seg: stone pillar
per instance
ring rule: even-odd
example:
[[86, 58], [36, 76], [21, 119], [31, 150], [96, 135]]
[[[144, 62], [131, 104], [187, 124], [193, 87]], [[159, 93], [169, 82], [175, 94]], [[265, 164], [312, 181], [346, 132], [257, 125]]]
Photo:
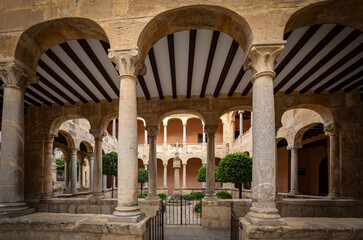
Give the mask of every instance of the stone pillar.
[[72, 194], [76, 194], [78, 193], [77, 188], [77, 152], [80, 150], [76, 148], [72, 148], [70, 149], [71, 157], [71, 192]]
[[112, 137], [116, 138], [116, 119], [113, 119], [112, 124]]
[[250, 115], [251, 113], [250, 120], [251, 125], [250, 128], [251, 131], [253, 124], [253, 113], [252, 111], [251, 111]]
[[[69, 187], [69, 182], [70, 178], [69, 169], [69, 160], [65, 158], [64, 160], [65, 162], [64, 172], [65, 188], [67, 191], [68, 193]], [[69, 157], [70, 153], [69, 155], [69, 151], [67, 154], [68, 156], [66, 157]]]
[[159, 199], [158, 195], [157, 194], [157, 159], [156, 144], [157, 136], [159, 132], [159, 127], [157, 126], [147, 126], [146, 129], [148, 133], [149, 139], [149, 169], [148, 175], [149, 179], [148, 178], [149, 185], [149, 189], [147, 199], [150, 200], [154, 200]]
[[[103, 197], [102, 192], [103, 188], [102, 165], [102, 140], [107, 134], [104, 130], [96, 129], [91, 129], [90, 132], [94, 137], [95, 144], [93, 150], [94, 148], [94, 156], [93, 175], [93, 196], [98, 197]], [[119, 139], [120, 137], [120, 131], [119, 133]]]
[[202, 139], [202, 143], [205, 143], [206, 141], [205, 127], [205, 126], [204, 122], [202, 128], [203, 126], [203, 134]]
[[107, 190], [107, 175], [102, 175], [102, 187], [103, 191]]
[[119, 110], [119, 122], [118, 161], [118, 204], [112, 217], [109, 217], [109, 221], [138, 222], [144, 217], [144, 213], [140, 211], [138, 204], [137, 188], [138, 184], [138, 145], [137, 122], [137, 108], [136, 89], [137, 77], [140, 73], [142, 76], [145, 72], [144, 64], [136, 48], [134, 49], [122, 49], [118, 50], [114, 49], [109, 49], [109, 58], [116, 63], [119, 73], [120, 87]]
[[166, 188], [167, 188], [167, 164], [162, 165], [164, 166], [164, 170], [163, 183], [163, 187]]
[[54, 134], [49, 134], [45, 139], [45, 152], [44, 156], [43, 175], [43, 189], [42, 198], [51, 198], [53, 195], [53, 181], [52, 183], [53, 177], [53, 164], [54, 160], [53, 147], [54, 137], [58, 136]]
[[205, 131], [207, 134], [208, 141], [207, 142], [207, 153], [206, 160], [207, 158], [206, 171], [206, 200], [214, 200], [216, 199], [215, 194], [215, 141], [214, 143], [215, 134], [218, 128], [218, 124], [214, 124], [212, 125], [205, 125]]
[[249, 213], [245, 217], [248, 221], [255, 225], [277, 225], [286, 224], [280, 216], [276, 207], [275, 190], [276, 192], [276, 161], [275, 119], [274, 104], [273, 79], [276, 75], [274, 71], [274, 63], [278, 55], [284, 48], [285, 40], [278, 42], [258, 42], [252, 44], [247, 55], [246, 61], [244, 66], [245, 70], [252, 69], [253, 73], [251, 80], [253, 87], [253, 109], [254, 119], [252, 124], [253, 144], [252, 202], [252, 206]]
[[114, 176], [112, 177], [113, 181], [113, 187], [115, 190], [116, 186], [116, 177]]
[[183, 188], [186, 188], [186, 168], [187, 164], [183, 164]]
[[24, 214], [29, 209], [24, 201], [24, 90], [31, 81], [35, 82], [35, 78], [30, 78], [25, 73], [23, 68], [18, 64], [14, 62], [0, 62], [0, 77], [4, 84], [3, 87], [4, 91], [3, 95], [2, 126], [1, 156], [0, 163], [0, 218], [4, 217]]
[[[149, 188], [149, 186], [148, 182], [145, 182], [144, 185], [145, 190], [147, 188]], [[147, 170], [148, 170], [148, 164], [144, 164], [144, 169]], [[148, 181], [149, 181], [149, 180], [148, 179]]]
[[179, 180], [180, 182], [179, 174], [181, 165], [179, 157], [175, 157], [173, 161], [174, 177], [174, 187], [173, 194], [180, 194], [180, 187]]
[[164, 125], [164, 142], [166, 145], [167, 141], [167, 124], [164, 123], [163, 127]]
[[[205, 189], [206, 187], [206, 182], [202, 182], [202, 188]], [[201, 165], [206, 166], [206, 164], [204, 163]]]
[[[289, 194], [294, 195], [300, 194], [298, 190], [298, 185], [299, 187], [298, 180], [298, 149], [302, 148], [301, 147], [300, 143], [299, 145], [292, 145], [287, 147], [288, 150], [291, 150], [291, 173], [290, 190]], [[277, 159], [276, 160], [277, 162]], [[277, 185], [276, 186], [277, 188]]]
[[183, 143], [186, 143], [186, 128], [187, 122], [183, 122]]
[[340, 196], [340, 165], [339, 150], [340, 146], [339, 139], [339, 130], [340, 130], [337, 124], [331, 124], [329, 125], [324, 127], [325, 135], [329, 136], [329, 146], [330, 150], [329, 155], [329, 194], [328, 196], [332, 198], [339, 198]]
[[239, 136], [241, 137], [243, 134], [243, 112], [245, 111], [239, 111], [239, 118], [240, 116], [239, 122], [239, 126], [240, 132]]
[[94, 171], [94, 153], [88, 153], [89, 159], [90, 160], [89, 175], [90, 183], [89, 181], [90, 185], [90, 191], [93, 191], [93, 187]]
[[144, 133], [144, 143], [147, 144], [148, 144], [148, 139], [147, 130], [145, 130]]
[[[83, 181], [82, 181], [83, 179], [83, 175], [82, 177], [83, 173], [82, 168], [83, 167], [83, 163], [84, 159], [82, 159], [83, 160], [79, 162], [79, 176], [80, 188], [84, 187], [83, 186]], [[83, 158], [83, 156], [81, 157]]]

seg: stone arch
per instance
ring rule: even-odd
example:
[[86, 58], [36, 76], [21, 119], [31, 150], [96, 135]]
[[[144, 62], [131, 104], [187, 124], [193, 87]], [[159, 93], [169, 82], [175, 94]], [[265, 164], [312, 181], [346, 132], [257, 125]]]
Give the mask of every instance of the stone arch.
[[91, 144], [89, 142], [85, 141], [81, 141], [81, 145], [83, 143], [84, 144], [86, 148], [86, 152], [93, 152], [93, 148]]
[[149, 50], [161, 38], [175, 32], [194, 29], [208, 29], [223, 32], [227, 34], [237, 41], [245, 53], [248, 49], [253, 39], [252, 31], [249, 25], [245, 19], [235, 12], [223, 7], [207, 5], [193, 5], [191, 6], [177, 8], [163, 12], [154, 17], [145, 27], [140, 34], [137, 44], [143, 59], [145, 59]]
[[[205, 118], [202, 113], [201, 113], [198, 111], [190, 109], [179, 109], [177, 110], [169, 111], [161, 115], [157, 121], [157, 126], [159, 126], [163, 120], [164, 119], [169, 116], [179, 114], [190, 114], [194, 115], [198, 118], [200, 118], [205, 124]], [[146, 121], [147, 122], [148, 122], [147, 118]]]
[[77, 39], [95, 39], [109, 42], [108, 38], [102, 27], [92, 20], [85, 18], [73, 17], [71, 18], [62, 18], [46, 21], [32, 26], [25, 30], [20, 37], [17, 44], [14, 55], [14, 58], [23, 63], [28, 69], [30, 73], [35, 74], [38, 62], [39, 59], [44, 52], [54, 46], [67, 41]]
[[86, 119], [90, 124], [90, 129], [92, 129], [92, 125], [88, 118], [84, 116], [80, 115], [65, 115], [55, 118], [51, 123], [49, 129], [49, 134], [57, 134], [57, 133], [59, 129], [63, 123], [69, 120], [76, 119]]
[[142, 169], [140, 168], [144, 169], [145, 167], [145, 163], [143, 159], [138, 158], [138, 169]]
[[61, 146], [59, 143], [59, 145], [55, 144], [53, 144], [53, 154], [55, 155], [54, 153], [56, 149], [59, 149], [62, 153], [62, 154], [64, 157], [64, 159], [68, 159], [69, 155], [68, 157], [68, 151], [63, 147], [65, 146]]
[[312, 4], [297, 11], [292, 14], [288, 20], [285, 26], [284, 32], [285, 34], [293, 30], [301, 27], [314, 25], [317, 24], [337, 24], [346, 26], [363, 31], [363, 24], [361, 20], [362, 17], [363, 7], [360, 0], [348, 0], [344, 1], [336, 0], [331, 1], [326, 1], [319, 3]]
[[294, 136], [294, 140], [293, 144], [301, 144], [302, 138], [305, 132], [309, 130], [312, 127], [322, 122], [312, 122], [301, 128], [296, 132]]
[[75, 141], [71, 135], [67, 132], [63, 130], [59, 130], [58, 132], [63, 135], [66, 139], [68, 148], [75, 148]]
[[187, 160], [186, 171], [186, 186], [189, 188], [202, 188], [202, 183], [197, 181], [198, 172], [199, 168], [203, 166], [202, 159], [201, 159], [197, 157], [192, 157]]

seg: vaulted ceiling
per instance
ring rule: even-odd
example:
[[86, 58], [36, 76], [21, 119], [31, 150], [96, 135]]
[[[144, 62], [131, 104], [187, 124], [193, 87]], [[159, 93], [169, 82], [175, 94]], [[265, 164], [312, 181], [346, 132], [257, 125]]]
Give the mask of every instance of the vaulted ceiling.
[[[154, 97], [162, 99], [166, 96], [176, 97], [182, 95], [188, 98], [194, 95], [204, 98], [208, 93], [217, 98], [221, 93], [230, 96], [236, 93], [246, 95], [253, 90], [250, 81], [252, 72], [243, 70], [244, 54], [240, 46], [229, 36], [224, 33], [203, 29], [178, 32], [167, 36], [158, 41], [150, 50], [145, 62], [147, 69], [146, 75], [138, 77], [137, 97], [149, 99]], [[285, 35], [287, 41], [286, 48], [278, 58], [275, 70], [277, 75], [274, 81], [274, 93], [281, 92], [288, 94], [294, 91], [298, 91], [303, 94], [310, 90], [319, 93], [325, 90], [333, 93], [341, 89], [348, 92], [358, 87], [362, 93], [363, 79], [363, 34], [359, 31], [347, 27], [331, 24], [325, 24], [299, 28]], [[105, 99], [109, 102], [119, 97], [119, 85], [118, 74], [112, 62], [107, 57], [108, 43], [91, 39], [82, 39], [69, 41], [53, 47], [42, 55], [37, 66], [37, 74], [39, 78], [39, 83], [28, 87], [25, 94], [25, 106], [45, 104], [51, 106], [54, 102], [62, 105], [67, 102], [74, 104], [78, 101], [85, 103], [91, 100], [98, 102]], [[0, 89], [1, 99], [4, 91]]]

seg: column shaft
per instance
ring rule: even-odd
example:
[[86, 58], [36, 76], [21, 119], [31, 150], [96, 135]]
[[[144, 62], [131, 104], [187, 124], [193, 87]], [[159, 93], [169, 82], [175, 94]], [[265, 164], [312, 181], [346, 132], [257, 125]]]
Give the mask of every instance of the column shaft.
[[102, 175], [102, 138], [105, 136], [99, 136], [100, 132], [100, 130], [93, 130], [89, 131], [94, 135], [95, 139], [94, 153], [93, 174], [93, 195], [96, 196], [101, 196], [102, 194], [103, 181], [101, 180], [103, 179]]
[[186, 143], [186, 123], [183, 123], [183, 143]]
[[339, 128], [337, 124], [332, 124], [325, 127], [324, 128], [325, 134], [329, 136], [329, 145], [330, 149], [329, 154], [329, 197], [336, 198], [340, 197], [340, 172], [339, 143]]
[[113, 119], [112, 124], [112, 135], [115, 139], [116, 137], [116, 119]]
[[210, 199], [211, 200], [215, 199], [215, 141], [214, 143], [215, 134], [216, 130], [217, 132], [218, 124], [214, 124], [216, 125], [207, 125], [205, 126], [205, 130], [207, 134], [208, 141], [207, 142], [207, 157], [206, 182], [206, 199]]
[[202, 141], [204, 144], [206, 142], [206, 138], [205, 129], [204, 130], [205, 126], [204, 123], [202, 127], [203, 127]]
[[64, 171], [64, 175], [65, 187], [67, 190], [68, 192], [69, 186], [69, 178], [70, 180], [69, 174], [70, 176], [69, 171], [69, 163], [68, 159], [64, 159], [65, 163]]
[[167, 125], [164, 125], [164, 143], [167, 143]]
[[186, 164], [183, 164], [183, 188], [186, 188]]
[[298, 149], [302, 146], [296, 146], [294, 145], [287, 148], [291, 150], [291, 173], [290, 190], [289, 194], [296, 195], [296, 194], [300, 194], [298, 190], [298, 185], [299, 187], [298, 180]]
[[240, 138], [243, 134], [243, 113], [241, 112], [239, 112], [239, 118], [240, 116], [239, 123], [239, 128], [240, 132], [239, 130], [240, 133], [239, 134]]
[[107, 190], [107, 175], [102, 175], [102, 187], [104, 191]]
[[74, 194], [78, 193], [77, 188], [77, 153], [78, 149], [71, 149], [71, 183], [71, 193]]
[[93, 191], [94, 171], [94, 154], [92, 153], [90, 154], [89, 155], [90, 163], [89, 172], [89, 176], [90, 190]]
[[167, 164], [164, 164], [164, 171], [163, 182], [164, 188], [167, 188]]
[[146, 129], [144, 132], [144, 143], [147, 144], [148, 142], [148, 137]]
[[51, 134], [52, 135], [47, 136], [45, 140], [45, 152], [44, 157], [43, 178], [43, 192], [42, 197], [45, 198], [50, 198], [53, 194], [53, 186], [52, 182], [53, 178], [53, 162], [54, 158], [53, 151], [53, 143], [55, 135]]
[[148, 133], [150, 145], [149, 146], [149, 171], [148, 175], [149, 179], [149, 193], [147, 199], [158, 199], [157, 192], [157, 160], [156, 145], [157, 135], [159, 131], [159, 130], [158, 126], [147, 126], [146, 128]]

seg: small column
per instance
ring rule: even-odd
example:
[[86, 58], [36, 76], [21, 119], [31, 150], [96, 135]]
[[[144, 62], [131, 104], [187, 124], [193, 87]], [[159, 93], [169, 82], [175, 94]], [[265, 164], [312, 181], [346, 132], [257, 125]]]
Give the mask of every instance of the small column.
[[53, 178], [53, 164], [54, 160], [53, 147], [54, 137], [58, 136], [54, 134], [49, 134], [45, 139], [45, 148], [43, 174], [43, 189], [42, 198], [51, 198], [53, 195], [53, 186], [52, 182]]
[[148, 144], [148, 136], [147, 131], [145, 128], [144, 135], [144, 144]]
[[206, 167], [207, 165], [206, 174], [206, 196], [205, 200], [214, 200], [216, 199], [215, 192], [215, 141], [214, 143], [215, 134], [218, 128], [218, 124], [214, 124], [210, 125], [205, 125], [205, 131], [207, 134], [208, 141], [207, 142], [207, 157], [206, 155], [207, 162]]
[[340, 130], [337, 124], [331, 124], [325, 127], [324, 126], [325, 135], [329, 136], [329, 145], [330, 149], [329, 154], [329, 193], [328, 197], [335, 198], [339, 198], [340, 196], [340, 166], [339, 149], [340, 145], [339, 140], [339, 132]]
[[[67, 191], [68, 193], [69, 187], [69, 182], [70, 178], [69, 169], [69, 163], [68, 159], [64, 158], [65, 164], [64, 170], [64, 174], [65, 188]], [[70, 155], [68, 151], [68, 155], [67, 153], [68, 157]]]
[[187, 122], [183, 122], [183, 143], [186, 143], [186, 128]]
[[77, 152], [80, 150], [76, 148], [72, 148], [70, 149], [71, 157], [71, 192], [72, 194], [76, 194], [78, 193], [77, 188]]
[[163, 183], [164, 188], [167, 188], [167, 164], [162, 165], [164, 166], [164, 170]]
[[112, 137], [116, 138], [116, 119], [113, 119], [112, 122]]
[[186, 168], [187, 164], [183, 164], [183, 188], [186, 188]]
[[14, 61], [12, 62], [0, 62], [0, 77], [4, 84], [3, 100], [2, 121], [2, 132], [0, 170], [1, 181], [0, 182], [0, 218], [5, 217], [12, 216], [13, 213], [24, 214], [24, 211], [28, 211], [27, 205], [24, 201], [24, 92], [28, 84], [35, 83], [37, 79], [34, 77], [30, 78], [21, 66]]
[[113, 187], [115, 190], [116, 186], [116, 176], [111, 177], [113, 178]]
[[149, 189], [147, 199], [150, 200], [154, 200], [159, 199], [158, 195], [157, 194], [157, 159], [156, 144], [157, 136], [159, 132], [159, 127], [157, 126], [147, 126], [146, 128], [148, 133], [150, 145], [149, 146], [149, 171], [148, 175], [149, 179]]
[[[148, 182], [145, 182], [144, 185], [145, 190], [147, 188], [149, 188], [149, 186]], [[148, 170], [148, 164], [144, 164], [144, 169], [147, 170]], [[148, 181], [149, 181], [149, 180], [148, 179]]]
[[88, 153], [89, 158], [90, 162], [89, 172], [90, 186], [90, 191], [93, 191], [93, 187], [94, 171], [94, 153]]
[[[104, 130], [96, 129], [90, 129], [90, 133], [94, 136], [95, 140], [94, 147], [94, 160], [95, 158], [93, 169], [93, 196], [98, 197], [103, 197], [102, 192], [103, 188], [102, 165], [102, 144], [103, 138], [107, 135], [105, 131]], [[119, 133], [119, 138], [120, 136], [120, 131]]]
[[205, 126], [204, 122], [202, 126], [203, 130], [202, 143], [205, 143], [206, 141], [205, 127]]
[[[83, 172], [82, 169], [83, 159], [82, 160], [82, 161], [79, 162], [79, 178], [80, 188], [84, 187], [83, 186], [82, 180], [82, 176]], [[83, 156], [81, 157], [83, 158]]]
[[243, 134], [243, 112], [245, 111], [239, 111], [239, 126], [240, 132], [239, 136], [241, 137]]
[[[205, 189], [206, 187], [206, 182], [202, 182], [202, 188]], [[206, 164], [204, 163], [201, 165], [206, 166]]]
[[252, 43], [248, 53], [244, 66], [245, 70], [252, 69], [253, 73], [251, 80], [253, 87], [253, 117], [251, 116], [253, 140], [253, 147], [252, 200], [252, 206], [249, 213], [244, 218], [254, 225], [282, 225], [286, 223], [280, 216], [276, 207], [276, 149], [275, 126], [274, 93], [273, 95], [273, 79], [276, 75], [274, 71], [274, 62], [281, 51], [283, 51], [286, 41], [280, 41], [278, 42], [262, 42]]
[[145, 67], [137, 49], [109, 49], [109, 57], [117, 66], [119, 73], [120, 87], [119, 110], [119, 116], [118, 166], [118, 203], [113, 217], [109, 217], [109, 221], [133, 222], [139, 222], [145, 216], [138, 205], [137, 187], [138, 185], [138, 144], [137, 121], [137, 105], [136, 92], [137, 76], [145, 74]]
[[253, 113], [251, 110], [250, 115], [251, 113], [250, 120], [251, 124], [250, 129], [251, 131], [253, 124]]
[[179, 157], [175, 157], [173, 161], [174, 177], [174, 187], [173, 194], [180, 194], [180, 186], [179, 182], [180, 180], [179, 176], [181, 164], [181, 161]]
[[103, 173], [102, 178], [102, 187], [103, 191], [106, 191], [107, 189], [107, 175], [104, 175]]
[[167, 124], [163, 123], [164, 129], [164, 142], [166, 145], [167, 141]]
[[294, 195], [300, 194], [298, 190], [298, 185], [299, 187], [298, 180], [298, 149], [300, 149], [302, 147], [299, 143], [298, 145], [292, 145], [287, 147], [288, 150], [291, 150], [291, 173], [290, 190], [289, 194]]

